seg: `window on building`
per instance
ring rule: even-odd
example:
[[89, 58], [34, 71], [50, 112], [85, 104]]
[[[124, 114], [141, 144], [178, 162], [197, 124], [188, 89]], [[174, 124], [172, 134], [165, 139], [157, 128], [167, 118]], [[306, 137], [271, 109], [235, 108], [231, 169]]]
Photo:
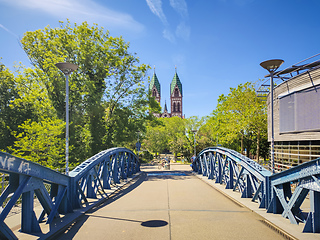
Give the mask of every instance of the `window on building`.
[[320, 85], [289, 94], [280, 98], [279, 102], [280, 102], [279, 112], [280, 118], [280, 133], [293, 132], [316, 131], [320, 131], [320, 109], [318, 104], [316, 104], [320, 102]]
[[179, 92], [178, 88], [175, 88], [174, 96], [177, 97], [179, 97]]
[[154, 88], [153, 91], [152, 96], [155, 97], [156, 97], [156, 90]]
[[176, 103], [174, 101], [173, 106], [173, 112], [176, 112]]
[[177, 106], [177, 112], [180, 112], [180, 103], [178, 101]]

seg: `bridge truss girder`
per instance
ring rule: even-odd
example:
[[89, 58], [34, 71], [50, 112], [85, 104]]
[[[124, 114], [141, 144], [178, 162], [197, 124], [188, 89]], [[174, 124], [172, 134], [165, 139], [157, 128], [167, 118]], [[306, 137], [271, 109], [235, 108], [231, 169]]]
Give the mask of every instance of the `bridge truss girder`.
[[[299, 222], [306, 223], [303, 232], [320, 233], [320, 159], [304, 163], [288, 170], [273, 175], [257, 163], [250, 159], [232, 150], [219, 147], [207, 148], [200, 152], [193, 164], [193, 170], [198, 173], [208, 177], [208, 179], [214, 179], [216, 183], [225, 184], [227, 189], [232, 189], [240, 192], [242, 198], [252, 198], [252, 202], [258, 200], [260, 208], [266, 208], [268, 213], [281, 214], [284, 218], [288, 218], [292, 224], [299, 224]], [[310, 211], [306, 218], [300, 208], [308, 193], [310, 201]], [[292, 189], [293, 183], [296, 183], [296, 187]]]
[[[52, 224], [54, 219], [60, 217], [60, 214], [72, 213], [74, 209], [84, 207], [89, 203], [88, 199], [109, 198], [105, 189], [110, 189], [112, 185], [116, 186], [121, 180], [131, 176], [135, 173], [140, 171], [140, 165], [139, 161], [133, 152], [125, 148], [112, 148], [99, 153], [85, 161], [70, 172], [68, 176], [30, 161], [19, 158], [6, 153], [0, 152], [0, 172], [4, 173], [9, 175], [9, 182], [7, 187], [2, 193], [0, 197], [0, 206], [3, 206], [0, 213], [0, 239], [18, 239], [4, 221], [13, 207], [17, 204], [18, 200], [21, 199], [21, 232], [26, 233], [41, 233], [40, 222], [46, 220], [46, 224]], [[37, 218], [34, 210], [35, 196], [37, 197], [43, 209], [38, 218]]]

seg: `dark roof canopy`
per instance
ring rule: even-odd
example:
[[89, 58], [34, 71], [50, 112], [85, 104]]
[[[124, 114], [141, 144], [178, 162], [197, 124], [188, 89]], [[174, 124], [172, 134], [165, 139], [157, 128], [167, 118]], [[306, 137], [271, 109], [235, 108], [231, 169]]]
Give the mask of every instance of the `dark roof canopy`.
[[[309, 70], [314, 68], [319, 67], [320, 63], [320, 60], [310, 63], [301, 65], [294, 65], [290, 67], [280, 71], [278, 71], [274, 73], [274, 77], [280, 77], [278, 78], [285, 77], [286, 74], [291, 74], [295, 72], [297, 75], [301, 73], [299, 72], [302, 71]], [[270, 74], [269, 74], [264, 77], [270, 77]]]

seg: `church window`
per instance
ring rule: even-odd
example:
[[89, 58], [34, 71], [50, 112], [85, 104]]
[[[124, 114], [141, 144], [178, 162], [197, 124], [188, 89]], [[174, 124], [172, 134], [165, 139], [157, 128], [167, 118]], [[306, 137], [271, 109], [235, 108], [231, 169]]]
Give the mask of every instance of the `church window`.
[[154, 88], [153, 91], [152, 96], [155, 97], [156, 97], [156, 90]]
[[180, 112], [180, 103], [178, 101], [177, 106], [177, 112]]
[[174, 96], [177, 97], [179, 97], [179, 92], [178, 88], [175, 88]]
[[174, 101], [173, 106], [173, 112], [176, 112], [176, 103]]

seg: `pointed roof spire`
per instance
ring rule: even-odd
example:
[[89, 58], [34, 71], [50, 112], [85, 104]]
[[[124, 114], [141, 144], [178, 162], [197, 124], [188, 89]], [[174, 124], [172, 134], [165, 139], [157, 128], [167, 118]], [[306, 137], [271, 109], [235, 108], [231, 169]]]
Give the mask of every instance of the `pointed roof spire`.
[[152, 90], [153, 86], [155, 86], [159, 93], [160, 95], [160, 84], [158, 80], [157, 76], [155, 72], [155, 66], [154, 69], [154, 73], [152, 78], [150, 82], [149, 89]]
[[167, 108], [166, 99], [165, 102], [164, 112], [168, 112]]
[[177, 85], [180, 91], [181, 95], [182, 95], [182, 85], [177, 73], [177, 69], [175, 66], [175, 74], [172, 81], [170, 85], [170, 94], [172, 94], [176, 85]]

